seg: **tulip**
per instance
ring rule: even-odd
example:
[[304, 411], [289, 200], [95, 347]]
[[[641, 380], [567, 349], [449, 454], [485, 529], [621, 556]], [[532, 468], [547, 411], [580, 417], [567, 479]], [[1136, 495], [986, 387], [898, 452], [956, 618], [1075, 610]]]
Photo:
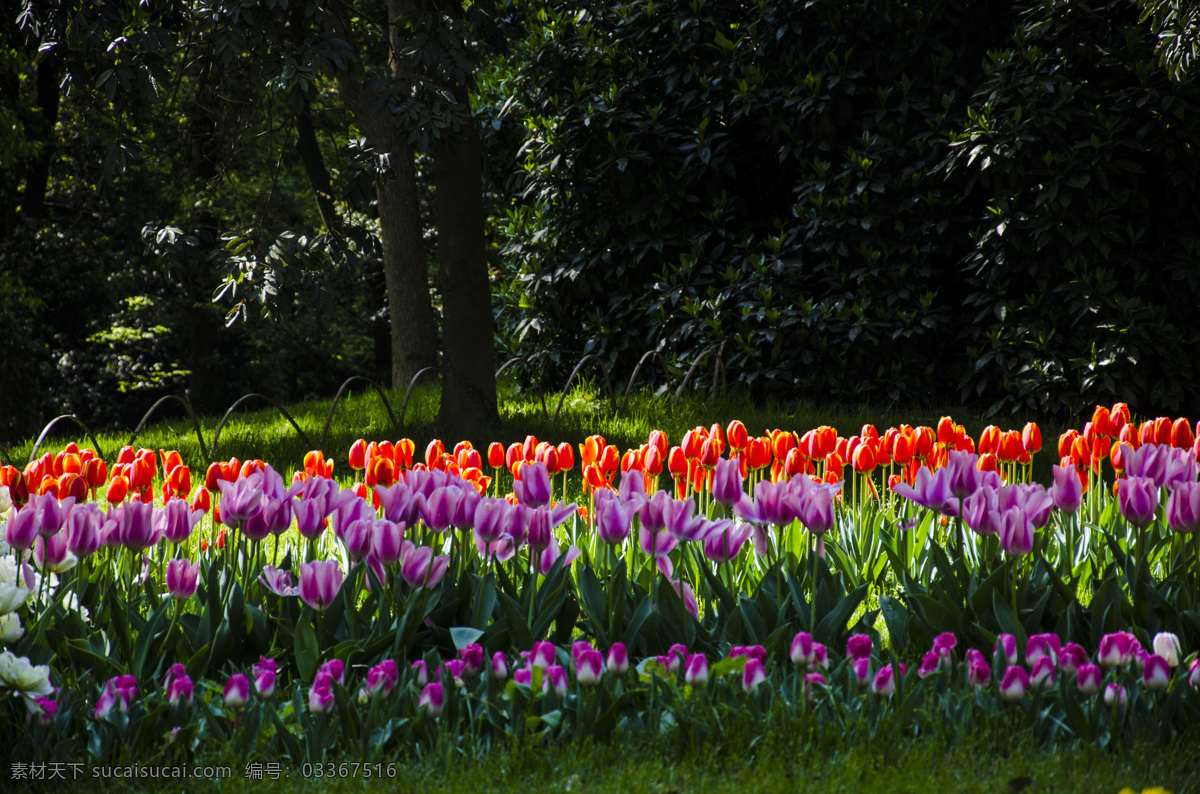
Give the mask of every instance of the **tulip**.
[[169, 561], [167, 565], [166, 578], [167, 587], [172, 596], [178, 599], [186, 599], [194, 595], [198, 587], [199, 565], [181, 557]]
[[815, 663], [815, 653], [814, 642], [811, 635], [807, 632], [799, 632], [794, 636], [790, 649], [790, 658], [794, 665], [811, 666]]
[[804, 691], [806, 698], [810, 701], [814, 699], [819, 688], [825, 688], [827, 683], [823, 675], [818, 672], [810, 672], [805, 675], [804, 682]]
[[1181, 533], [1190, 534], [1200, 528], [1200, 482], [1185, 482], [1176, 486], [1168, 497], [1166, 509], [1168, 526], [1173, 530]]
[[1188, 680], [1190, 685], [1195, 689], [1200, 688], [1200, 659], [1195, 659], [1190, 663], [1189, 670], [1189, 675]]
[[765, 664], [766, 658], [766, 652], [765, 647], [758, 645], [752, 646], [736, 646], [732, 647], [729, 653], [729, 658], [744, 657], [748, 659], [756, 659]]
[[425, 661], [418, 659], [411, 664], [411, 668], [415, 671], [416, 682], [418, 686], [425, 686], [428, 682], [428, 669]]
[[543, 671], [542, 689], [544, 695], [552, 688], [557, 696], [562, 697], [566, 695], [568, 690], [568, 682], [566, 672], [562, 665], [555, 664], [548, 667]]
[[269, 699], [274, 693], [276, 688], [278, 667], [275, 661], [264, 656], [253, 666], [252, 671], [254, 675], [254, 684], [257, 697], [261, 700]]
[[872, 651], [873, 643], [872, 639], [869, 635], [859, 633], [851, 636], [847, 643], [847, 654], [850, 658], [857, 659], [869, 659]]
[[64, 530], [66, 534], [68, 550], [78, 558], [89, 556], [99, 548], [100, 544], [99, 530], [102, 524], [103, 516], [98, 505], [93, 502], [81, 505], [77, 504], [72, 509], [64, 524]]
[[1101, 638], [1098, 655], [1099, 664], [1105, 667], [1110, 667], [1127, 665], [1134, 659], [1135, 647], [1140, 647], [1135, 636], [1127, 632], [1113, 632], [1105, 635]]
[[541, 641], [543, 642], [535, 642], [529, 656], [529, 665], [545, 669], [556, 663], [556, 651], [554, 645], [549, 642]]
[[596, 491], [594, 499], [595, 503], [595, 527], [598, 535], [602, 541], [611, 545], [621, 544], [629, 536], [632, 517], [636, 511], [636, 506], [623, 503], [617, 495], [607, 489]]
[[257, 580], [268, 590], [282, 597], [289, 597], [298, 595], [298, 590], [295, 585], [291, 572], [276, 568], [270, 565], [265, 565]]
[[1081, 481], [1074, 466], [1063, 467], [1055, 464], [1052, 468], [1054, 482], [1050, 492], [1056, 507], [1064, 513], [1072, 514], [1078, 511], [1082, 503], [1083, 490]]
[[513, 679], [515, 684], [528, 687], [532, 686], [533, 670], [534, 668], [527, 667], [519, 669], [514, 672]]
[[1030, 684], [1036, 688], [1048, 688], [1054, 685], [1056, 667], [1053, 657], [1049, 656], [1041, 656], [1032, 664], [1030, 676]]
[[492, 676], [497, 680], [502, 682], [507, 679], [509, 671], [507, 659], [502, 651], [497, 651], [492, 658]]
[[1011, 634], [1001, 634], [997, 638], [993, 652], [993, 656], [1002, 652], [1007, 665], [1012, 665], [1016, 664], [1018, 660], [1017, 646], [1015, 636]]
[[1104, 694], [1104, 700], [1106, 705], [1124, 705], [1127, 700], [1127, 695], [1125, 687], [1115, 683], [1110, 683], [1105, 687]]
[[1077, 674], [1077, 685], [1080, 691], [1086, 695], [1093, 695], [1100, 691], [1103, 675], [1099, 666], [1093, 663], [1085, 662], [1079, 666]]
[[44, 571], [53, 571], [57, 573], [64, 573], [74, 567], [77, 561], [75, 555], [70, 553], [68, 546], [68, 538], [66, 534], [60, 531], [59, 533], [49, 537], [38, 536], [35, 541], [34, 552], [34, 559], [40, 569]]
[[1066, 674], [1071, 675], [1075, 675], [1080, 667], [1088, 661], [1087, 654], [1081, 646], [1075, 643], [1068, 643], [1063, 648], [1059, 656], [1059, 665]]
[[332, 707], [334, 699], [333, 682], [332, 676], [326, 672], [319, 672], [316, 677], [310, 689], [308, 701], [309, 710], [314, 713], [324, 713]]
[[468, 676], [473, 676], [481, 670], [483, 665], [483, 647], [475, 643], [470, 643], [460, 648], [460, 657], [465, 665], [465, 671]]
[[1021, 700], [1024, 696], [1030, 684], [1030, 677], [1023, 668], [1012, 664], [1006, 670], [1000, 688], [1000, 698], [1007, 702], [1013, 702]]
[[744, 495], [742, 477], [739, 460], [734, 459], [719, 459], [716, 464], [713, 476], [712, 493], [714, 500], [730, 509]]
[[1180, 642], [1178, 638], [1175, 634], [1168, 632], [1159, 632], [1153, 639], [1153, 647], [1155, 654], [1165, 659], [1170, 667], [1175, 667], [1179, 665], [1179, 659], [1182, 652]]
[[1032, 551], [1034, 536], [1034, 525], [1024, 511], [1018, 507], [1013, 507], [1004, 512], [999, 534], [1001, 548], [1011, 557], [1020, 557], [1028, 554]]
[[337, 561], [315, 561], [300, 564], [300, 575], [299, 596], [309, 606], [319, 611], [323, 611], [331, 605], [338, 594], [344, 578]]
[[968, 683], [974, 687], [984, 687], [989, 683], [991, 676], [990, 668], [983, 654], [979, 650], [971, 648], [967, 653]]
[[374, 520], [368, 518], [351, 521], [343, 530], [341, 538], [352, 563], [359, 562], [369, 554], [372, 548]]
[[1154, 691], [1164, 691], [1170, 683], [1170, 666], [1166, 658], [1155, 654], [1149, 656], [1143, 669], [1142, 681], [1147, 690]]
[[629, 669], [629, 664], [626, 646], [622, 643], [618, 642], [611, 647], [607, 655], [606, 662], [606, 670], [612, 674], [619, 677], [625, 675]]
[[742, 684], [743, 690], [748, 693], [752, 692], [761, 684], [766, 680], [766, 673], [762, 662], [757, 659], [751, 658], [747, 660], [743, 671]]
[[187, 705], [191, 705], [193, 701], [194, 691], [194, 686], [189, 676], [185, 674], [171, 679], [169, 686], [167, 688], [167, 695], [168, 701], [171, 705], [175, 705], [182, 701]]
[[441, 580], [445, 573], [449, 563], [449, 557], [443, 555], [435, 556], [432, 547], [423, 546], [405, 555], [401, 568], [401, 575], [408, 584], [415, 589], [435, 587]]
[[1125, 477], [1117, 481], [1118, 506], [1122, 515], [1133, 525], [1144, 528], [1153, 523], [1159, 500], [1159, 488], [1152, 479], [1145, 477]]
[[335, 658], [323, 663], [318, 670], [318, 674], [327, 673], [337, 684], [344, 684], [344, 677], [345, 667], [343, 661]]
[[603, 658], [598, 651], [589, 647], [581, 651], [576, 660], [576, 677], [580, 684], [587, 686], [593, 686], [599, 683], [603, 669]]
[[890, 697], [894, 692], [896, 687], [895, 680], [895, 674], [891, 664], [886, 664], [876, 674], [871, 683], [871, 690], [872, 694], [883, 697]]
[[520, 503], [535, 508], [550, 504], [552, 496], [552, 490], [548, 471], [544, 463], [531, 463], [523, 466], [520, 471], [521, 479], [514, 481], [513, 491]]
[[1055, 634], [1049, 633], [1031, 635], [1028, 640], [1026, 658], [1028, 664], [1032, 665], [1042, 658], [1047, 657], [1058, 657], [1060, 650], [1060, 638]]
[[228, 679], [224, 692], [224, 702], [227, 707], [238, 710], [244, 707], [249, 699], [249, 681], [243, 673], [236, 673]]
[[370, 667], [363, 692], [369, 697], [381, 694], [386, 698], [399, 681], [399, 675], [396, 663], [390, 658]]
[[[125, 503], [120, 509], [118, 536], [119, 542], [131, 551], [137, 552], [156, 545], [161, 536], [155, 529], [153, 522], [154, 509], [150, 503], [136, 502]], [[108, 517], [113, 517], [111, 509]]]
[[690, 654], [685, 663], [684, 668], [685, 682], [692, 687], [702, 687], [707, 684], [709, 676], [709, 668], [706, 656], [702, 653]]
[[918, 677], [925, 678], [937, 671], [941, 665], [943, 654], [936, 649], [932, 649], [924, 655], [922, 662], [918, 670]]

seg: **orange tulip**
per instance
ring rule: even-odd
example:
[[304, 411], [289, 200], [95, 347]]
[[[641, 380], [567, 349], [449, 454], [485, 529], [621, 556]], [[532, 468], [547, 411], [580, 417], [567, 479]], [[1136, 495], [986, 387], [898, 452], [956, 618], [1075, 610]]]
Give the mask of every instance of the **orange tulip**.
[[367, 460], [366, 454], [367, 448], [367, 444], [364, 439], [360, 438], [351, 445], [348, 458], [348, 465], [357, 472], [365, 469]]
[[1094, 410], [1091, 422], [1093, 431], [1099, 435], [1114, 436], [1118, 431], [1114, 430], [1112, 417], [1108, 408], [1103, 406], [1097, 405]]
[[397, 441], [395, 445], [395, 450], [394, 459], [397, 470], [407, 469], [413, 467], [413, 458], [415, 451], [415, 444], [410, 438], [404, 438]]
[[726, 438], [731, 448], [740, 451], [745, 449], [749, 442], [748, 432], [744, 424], [739, 420], [734, 419], [730, 422], [726, 429]]
[[1065, 457], [1070, 455], [1075, 439], [1079, 437], [1078, 431], [1071, 429], [1060, 435], [1058, 442], [1058, 453], [1060, 457]]
[[699, 456], [701, 447], [705, 439], [706, 433], [703, 428], [698, 427], [686, 432], [683, 437], [681, 448], [685, 456], [691, 460]]
[[129, 464], [133, 462], [134, 456], [134, 451], [132, 447], [127, 445], [120, 450], [116, 459], [116, 464]]
[[772, 451], [775, 459], [781, 463], [785, 461], [789, 452], [797, 446], [795, 434], [790, 432], [779, 430], [771, 432], [772, 444]]
[[942, 416], [937, 425], [937, 442], [945, 445], [949, 445], [953, 443], [955, 434], [955, 424], [950, 416]]
[[1022, 444], [1024, 451], [1032, 455], [1033, 454], [1040, 451], [1042, 447], [1042, 439], [1040, 429], [1036, 423], [1032, 422], [1028, 422], [1025, 426], [1022, 432]]
[[1131, 422], [1131, 417], [1128, 405], [1125, 403], [1115, 403], [1110, 410], [1110, 416], [1113, 434], [1119, 434], [1124, 427]]
[[894, 444], [893, 459], [895, 463], [902, 466], [910, 464], [913, 458], [912, 449], [912, 443], [909, 436], [902, 434], [898, 434], [895, 439]]
[[445, 453], [444, 445], [440, 439], [433, 439], [428, 443], [425, 453], [425, 463], [431, 469], [439, 468], [436, 464], [440, 462], [442, 457]]
[[99, 458], [92, 458], [86, 464], [83, 471], [83, 475], [89, 487], [94, 489], [104, 484], [108, 476], [108, 471], [106, 462]]
[[211, 510], [211, 493], [207, 490], [201, 487], [196, 493], [191, 502], [191, 508], [192, 512], [196, 512], [202, 510], [207, 513]]
[[598, 435], [594, 435], [587, 438], [584, 443], [580, 445], [580, 454], [581, 464], [584, 468], [594, 463], [598, 460], [606, 444], [605, 439]]
[[1171, 433], [1171, 445], [1176, 448], [1191, 449], [1195, 441], [1195, 436], [1187, 419], [1183, 418], [1179, 418], [1173, 423]]
[[87, 485], [83, 478], [77, 473], [71, 472], [66, 472], [59, 477], [57, 481], [57, 495], [60, 500], [71, 496], [75, 497], [76, 503], [81, 503], [86, 499], [87, 493]]
[[860, 444], [855, 450], [852, 459], [852, 464], [855, 471], [861, 473], [868, 473], [874, 470], [876, 466], [876, 455], [871, 445], [867, 444]]
[[999, 472], [998, 462], [995, 454], [989, 452], [980, 455], [977, 464], [977, 468], [982, 471], [990, 471]]
[[569, 471], [575, 468], [575, 447], [563, 441], [563, 443], [558, 445], [558, 471]]
[[612, 474], [616, 472], [619, 467], [620, 456], [619, 451], [616, 446], [609, 445], [605, 447], [598, 464], [601, 470], [610, 478]]
[[1160, 445], [1169, 445], [1171, 441], [1171, 436], [1172, 424], [1170, 419], [1166, 417], [1159, 417], [1154, 420], [1154, 442]]
[[667, 467], [669, 472], [672, 476], [677, 478], [686, 473], [689, 467], [688, 460], [682, 448], [677, 446], [670, 449], [667, 461]]
[[491, 467], [495, 469], [499, 468], [505, 465], [505, 450], [503, 446], [500, 442], [492, 442], [488, 448], [488, 462]]
[[646, 450], [643, 460], [643, 469], [645, 473], [654, 476], [660, 475], [663, 469], [663, 456], [657, 446], [650, 445]]
[[[482, 464], [482, 460], [479, 451], [469, 447], [459, 450], [456, 458], [460, 469], [466, 469], [473, 468], [481, 470]], [[556, 473], [557, 467], [557, 454], [555, 451], [554, 469], [556, 470], [551, 473]]]
[[936, 438], [933, 429], [927, 426], [922, 426], [914, 429], [915, 438], [914, 436], [913, 455], [917, 458], [927, 458], [932, 451]]
[[109, 483], [107, 491], [106, 498], [109, 503], [114, 505], [124, 501], [128, 494], [130, 489], [129, 482], [124, 476], [118, 475], [114, 475]]
[[642, 468], [642, 461], [638, 454], [639, 450], [629, 449], [624, 454], [621, 459], [620, 466], [620, 472], [625, 473], [633, 470], [640, 471]]

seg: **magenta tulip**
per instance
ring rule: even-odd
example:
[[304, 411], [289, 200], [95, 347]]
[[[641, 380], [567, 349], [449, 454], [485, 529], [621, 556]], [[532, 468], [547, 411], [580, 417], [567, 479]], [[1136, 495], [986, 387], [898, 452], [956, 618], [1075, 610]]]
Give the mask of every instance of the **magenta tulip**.
[[1135, 647], [1140, 647], [1135, 636], [1127, 632], [1114, 632], [1102, 636], [1099, 647], [1098, 658], [1099, 664], [1105, 667], [1124, 666], [1133, 661], [1135, 654]]
[[470, 643], [463, 646], [460, 650], [460, 656], [466, 667], [466, 675], [473, 676], [482, 669], [484, 652], [482, 647], [476, 643]]
[[869, 658], [872, 652], [873, 644], [872, 638], [868, 635], [859, 633], [851, 636], [847, 643], [847, 656], [853, 659], [860, 659]]
[[613, 675], [620, 677], [625, 675], [629, 669], [629, 662], [626, 647], [623, 643], [618, 642], [611, 647], [607, 655], [606, 662], [606, 670]]
[[991, 671], [986, 659], [981, 651], [973, 648], [968, 650], [966, 657], [968, 677], [968, 683], [975, 688], [987, 686], [991, 678]]
[[811, 635], [807, 632], [800, 632], [795, 635], [791, 644], [789, 657], [794, 665], [809, 667], [813, 665], [815, 661], [815, 645]]
[[424, 687], [428, 682], [428, 669], [425, 661], [418, 659], [411, 664], [411, 669], [415, 670], [415, 679], [418, 686]]
[[309, 710], [316, 714], [327, 712], [332, 708], [334, 700], [333, 679], [329, 673], [319, 671], [309, 691], [308, 704]]
[[1068, 675], [1075, 675], [1080, 667], [1088, 661], [1086, 653], [1082, 647], [1075, 643], [1068, 643], [1063, 647], [1059, 657], [1059, 667]]
[[546, 669], [556, 663], [556, 650], [553, 644], [549, 642], [542, 641], [540, 642], [535, 642], [528, 656], [528, 662], [530, 666]]
[[804, 682], [804, 691], [806, 699], [811, 700], [815, 699], [817, 692], [827, 687], [827, 682], [823, 675], [818, 672], [810, 672], [805, 675]]
[[300, 573], [299, 596], [309, 606], [319, 611], [323, 611], [331, 605], [339, 593], [344, 577], [337, 561], [315, 561], [300, 564]]
[[266, 700], [273, 696], [276, 689], [278, 666], [274, 660], [264, 656], [253, 666], [252, 671], [254, 675], [254, 684], [257, 697], [261, 700]]
[[386, 698], [399, 681], [399, 673], [395, 661], [387, 659], [369, 668], [367, 678], [363, 692], [368, 698], [381, 694]]
[[243, 708], [249, 702], [249, 681], [243, 673], [236, 673], [228, 679], [224, 692], [224, 702], [227, 707], [236, 710]]
[[747, 693], [751, 693], [766, 680], [766, 673], [762, 662], [757, 659], [749, 658], [743, 671], [742, 682], [743, 690]]
[[1170, 684], [1170, 666], [1166, 658], [1153, 653], [1147, 657], [1142, 676], [1142, 681], [1147, 690], [1154, 691], [1165, 691]]
[[509, 670], [507, 659], [505, 655], [502, 651], [497, 651], [492, 658], [492, 676], [497, 680], [502, 682], [508, 678]]
[[876, 674], [871, 683], [871, 690], [872, 694], [883, 697], [890, 697], [895, 692], [895, 674], [891, 664], [886, 664]]
[[598, 650], [588, 648], [581, 651], [576, 660], [576, 677], [580, 684], [587, 686], [593, 686], [599, 683], [603, 670], [603, 658]]
[[182, 702], [187, 705], [192, 705], [194, 694], [194, 686], [189, 676], [184, 674], [172, 679], [167, 689], [167, 698], [169, 703], [173, 705]]
[[1085, 662], [1079, 666], [1077, 673], [1077, 685], [1079, 690], [1086, 695], [1093, 695], [1099, 692], [1101, 688], [1103, 675], [1100, 666], [1090, 662]]
[[1030, 677], [1023, 668], [1013, 665], [1006, 669], [1000, 688], [1000, 698], [1007, 702], [1021, 701], [1030, 685]]
[[542, 688], [543, 694], [547, 693], [552, 689], [560, 697], [566, 696], [568, 689], [568, 683], [566, 671], [561, 665], [556, 664], [548, 667], [543, 671]]
[[1040, 688], [1048, 688], [1054, 685], [1056, 668], [1053, 656], [1041, 656], [1031, 665], [1030, 680], [1031, 687]]
[[684, 672], [685, 682], [692, 687], [702, 687], [707, 684], [709, 676], [709, 668], [706, 655], [699, 653], [689, 655], [684, 666]]
[[1057, 658], [1060, 654], [1060, 638], [1055, 634], [1049, 633], [1031, 635], [1028, 639], [1026, 658], [1028, 664], [1033, 665], [1040, 659], [1044, 657]]
[[1014, 665], [1018, 662], [1018, 657], [1016, 637], [1011, 634], [1000, 634], [997, 638], [992, 655], [1001, 654], [1008, 665]]
[[1106, 705], [1124, 705], [1127, 700], [1127, 694], [1124, 686], [1114, 683], [1110, 683], [1105, 687], [1104, 694], [1104, 700]]

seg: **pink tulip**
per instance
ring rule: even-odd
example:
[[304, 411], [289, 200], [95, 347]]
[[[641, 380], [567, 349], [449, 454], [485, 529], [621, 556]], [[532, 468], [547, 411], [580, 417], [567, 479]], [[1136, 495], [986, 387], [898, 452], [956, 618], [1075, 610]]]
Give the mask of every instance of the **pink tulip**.
[[387, 659], [369, 668], [364, 691], [370, 698], [381, 693], [386, 698], [399, 681], [399, 673], [395, 661]]
[[1101, 688], [1103, 675], [1100, 666], [1090, 662], [1085, 662], [1079, 666], [1077, 674], [1077, 685], [1080, 691], [1086, 695], [1094, 695], [1099, 692]]
[[766, 658], [766, 651], [764, 647], [759, 645], [753, 646], [735, 646], [730, 649], [729, 658], [744, 657], [748, 659], [756, 659], [765, 664]]
[[344, 685], [345, 681], [344, 674], [345, 666], [343, 661], [335, 658], [323, 663], [318, 670], [318, 676], [323, 673], [328, 674], [332, 680], [339, 684]]
[[1048, 688], [1054, 685], [1055, 677], [1055, 673], [1056, 669], [1053, 657], [1049, 656], [1041, 656], [1032, 664], [1030, 676], [1030, 682], [1033, 687], [1038, 688]]
[[1126, 632], [1115, 632], [1104, 635], [1101, 639], [1099, 647], [1098, 660], [1102, 666], [1109, 667], [1128, 665], [1135, 657], [1135, 648], [1141, 647], [1133, 634]]
[[306, 604], [319, 611], [323, 611], [329, 607], [337, 596], [344, 578], [337, 561], [314, 561], [300, 564], [300, 575], [299, 596]]
[[871, 690], [872, 694], [882, 697], [889, 697], [895, 692], [895, 674], [891, 664], [886, 664], [876, 674], [871, 683]]
[[556, 663], [556, 649], [551, 642], [535, 642], [532, 649], [529, 653], [528, 663], [532, 666], [544, 669]]
[[532, 686], [533, 672], [533, 668], [527, 667], [515, 670], [513, 677], [514, 683], [527, 687]]
[[503, 652], [497, 651], [492, 658], [492, 674], [495, 679], [499, 681], [504, 681], [508, 678], [509, 670], [507, 660]]
[[804, 682], [804, 692], [807, 699], [812, 701], [815, 697], [818, 689], [823, 689], [827, 686], [827, 682], [822, 674], [818, 672], [810, 672], [805, 675]]
[[1143, 672], [1142, 678], [1143, 684], [1149, 691], [1165, 691], [1170, 684], [1170, 667], [1168, 661], [1163, 657], [1155, 654], [1148, 656]]
[[852, 634], [847, 643], [847, 655], [853, 659], [869, 659], [872, 652], [873, 644], [872, 639], [868, 634]]
[[813, 649], [814, 657], [814, 666], [827, 670], [829, 666], [828, 651], [825, 645], [820, 643], [814, 643]]
[[808, 667], [813, 665], [816, 661], [814, 642], [811, 636], [808, 632], [799, 632], [794, 636], [790, 650], [790, 659], [794, 665]]
[[441, 679], [441, 670], [445, 669], [456, 686], [462, 686], [466, 667], [465, 663], [460, 659], [452, 659], [443, 662], [438, 671], [438, 678]]
[[1024, 696], [1030, 684], [1029, 676], [1023, 668], [1013, 665], [1006, 669], [1000, 688], [1000, 698], [1007, 702], [1020, 701]]
[[709, 669], [707, 660], [704, 654], [698, 653], [689, 655], [685, 664], [685, 682], [692, 687], [702, 687], [706, 685], [709, 677]]
[[316, 677], [310, 689], [308, 701], [309, 710], [314, 713], [323, 713], [331, 709], [334, 701], [333, 678], [328, 672], [319, 672]]
[[242, 708], [249, 702], [249, 681], [243, 673], [236, 673], [228, 679], [224, 692], [224, 703], [229, 708], [237, 710]]
[[993, 654], [1002, 653], [1005, 660], [1008, 665], [1014, 665], [1018, 662], [1017, 645], [1015, 636], [1011, 634], [1001, 634], [997, 638]]
[[1029, 635], [1026, 655], [1028, 664], [1032, 665], [1042, 658], [1050, 656], [1057, 657], [1061, 649], [1060, 638], [1055, 634], [1048, 633]]
[[629, 669], [629, 662], [626, 647], [623, 643], [618, 642], [611, 647], [606, 658], [606, 670], [613, 675], [620, 677], [625, 675]]
[[576, 677], [580, 684], [587, 686], [593, 686], [599, 683], [603, 669], [603, 658], [599, 651], [591, 648], [582, 650], [576, 660]]
[[169, 561], [167, 565], [166, 577], [167, 587], [172, 596], [178, 599], [186, 599], [194, 595], [198, 587], [199, 565], [181, 557]]
[[685, 645], [677, 643], [669, 648], [664, 664], [672, 674], [677, 673], [688, 656], [688, 651]]
[[1106, 705], [1124, 705], [1127, 700], [1127, 695], [1125, 687], [1111, 682], [1104, 690], [1104, 700]]
[[936, 649], [932, 649], [924, 655], [922, 662], [918, 670], [918, 677], [925, 678], [937, 671], [941, 665], [943, 654]]
[[870, 683], [871, 679], [869, 658], [854, 658], [851, 661], [855, 681], [859, 688], [866, 688]]
[[1082, 647], [1074, 642], [1065, 644], [1059, 656], [1059, 664], [1064, 673], [1068, 675], [1075, 675], [1080, 667], [1088, 661], [1086, 653]]
[[460, 657], [465, 666], [464, 674], [468, 676], [473, 676], [481, 670], [483, 663], [483, 648], [479, 645], [475, 643], [471, 643], [464, 646], [460, 651]]
[[990, 667], [981, 651], [973, 648], [967, 652], [967, 659], [968, 683], [975, 688], [987, 686], [991, 678], [991, 672]]
[[411, 664], [411, 668], [415, 671], [417, 685], [423, 687], [428, 683], [428, 669], [425, 661], [418, 659]]
[[743, 690], [748, 693], [752, 692], [766, 680], [766, 673], [762, 662], [757, 659], [752, 658], [747, 660], [743, 673], [742, 682]]
[[276, 689], [278, 666], [274, 660], [264, 656], [251, 668], [254, 675], [254, 684], [257, 697], [262, 701], [272, 697]]
[[1195, 689], [1200, 688], [1200, 659], [1195, 659], [1190, 663], [1189, 670], [1189, 675], [1188, 680], [1190, 685]]
[[935, 637], [932, 648], [940, 653], [952, 652], [957, 645], [957, 636], [951, 632], [945, 632]]
[[167, 694], [168, 702], [173, 705], [182, 702], [188, 705], [193, 703], [194, 685], [190, 678], [185, 673], [171, 680], [170, 684], [167, 689]]
[[560, 697], [565, 696], [568, 690], [568, 683], [565, 668], [557, 664], [553, 664], [543, 670], [543, 694], [547, 693], [551, 688]]

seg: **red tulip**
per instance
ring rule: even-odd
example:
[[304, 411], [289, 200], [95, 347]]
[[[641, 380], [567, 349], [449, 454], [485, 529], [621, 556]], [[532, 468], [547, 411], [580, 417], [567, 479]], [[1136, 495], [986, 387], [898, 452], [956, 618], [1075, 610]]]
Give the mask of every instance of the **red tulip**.
[[367, 444], [365, 440], [360, 438], [351, 445], [348, 458], [348, 465], [357, 472], [365, 469], [367, 460]]
[[560, 472], [572, 471], [575, 462], [574, 449], [572, 445], [566, 442], [561, 442], [557, 448]]
[[488, 448], [488, 463], [493, 468], [499, 468], [505, 465], [505, 450], [503, 446], [500, 442], [492, 442]]
[[744, 450], [749, 442], [748, 432], [744, 424], [739, 420], [733, 420], [728, 425], [726, 431], [726, 437], [731, 448], [739, 451]]
[[1175, 448], [1190, 449], [1195, 442], [1195, 436], [1187, 419], [1183, 418], [1179, 418], [1172, 425], [1170, 444]]

